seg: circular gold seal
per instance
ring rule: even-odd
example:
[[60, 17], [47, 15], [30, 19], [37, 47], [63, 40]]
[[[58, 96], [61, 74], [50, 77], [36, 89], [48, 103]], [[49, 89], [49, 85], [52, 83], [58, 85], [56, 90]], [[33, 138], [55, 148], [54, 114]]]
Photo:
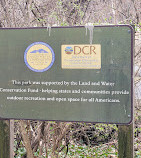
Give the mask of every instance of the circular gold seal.
[[26, 63], [27, 67], [33, 71], [38, 72], [42, 72], [46, 71], [51, 68], [55, 60], [55, 55], [53, 49], [47, 44], [43, 42], [35, 42], [33, 43], [27, 47], [26, 51], [25, 49], [24, 57], [25, 65]]

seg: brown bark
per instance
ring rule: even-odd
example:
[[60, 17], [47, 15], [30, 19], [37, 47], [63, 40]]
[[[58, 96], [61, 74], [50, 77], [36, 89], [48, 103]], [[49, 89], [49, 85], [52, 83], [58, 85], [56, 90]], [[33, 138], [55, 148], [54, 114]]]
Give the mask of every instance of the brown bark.
[[19, 123], [20, 127], [20, 129], [22, 136], [23, 140], [27, 153], [27, 158], [34, 158], [31, 146], [30, 141], [30, 140], [27, 133], [25, 128], [26, 124], [25, 121], [21, 120]]

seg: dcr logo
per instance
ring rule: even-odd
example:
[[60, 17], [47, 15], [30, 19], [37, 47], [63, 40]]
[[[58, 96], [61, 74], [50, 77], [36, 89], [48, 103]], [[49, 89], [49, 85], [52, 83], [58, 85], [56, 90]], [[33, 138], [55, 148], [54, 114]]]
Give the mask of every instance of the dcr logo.
[[89, 55], [96, 54], [96, 53], [95, 49], [96, 50], [95, 46], [91, 45], [80, 45], [78, 46], [76, 45], [71, 47], [69, 46], [65, 48], [65, 53], [69, 55], [69, 54], [80, 55], [80, 54]]

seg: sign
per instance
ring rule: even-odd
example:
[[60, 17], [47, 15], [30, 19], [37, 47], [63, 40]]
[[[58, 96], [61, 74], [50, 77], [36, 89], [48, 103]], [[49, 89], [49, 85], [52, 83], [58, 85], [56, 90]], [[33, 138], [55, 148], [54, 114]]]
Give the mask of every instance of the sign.
[[47, 28], [32, 28], [0, 29], [0, 117], [4, 119], [24, 119], [47, 120], [72, 121], [79, 121], [101, 123], [106, 123], [127, 124], [131, 122], [133, 117], [133, 30], [131, 26], [125, 25], [112, 25], [108, 26], [95, 26], [94, 28], [86, 27], [52, 27], [51, 33], [47, 31]]

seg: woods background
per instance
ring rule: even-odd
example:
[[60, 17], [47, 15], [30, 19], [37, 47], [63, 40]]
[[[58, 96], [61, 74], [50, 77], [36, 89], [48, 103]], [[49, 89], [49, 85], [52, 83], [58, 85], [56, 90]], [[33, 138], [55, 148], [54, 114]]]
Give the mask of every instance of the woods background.
[[[0, 0], [0, 27], [6, 28], [25, 27], [32, 27], [65, 26], [77, 26], [84, 25], [88, 23], [93, 23], [94, 25], [125, 24], [135, 25], [135, 52], [134, 56], [135, 62], [135, 108], [134, 123], [135, 121], [134, 132], [135, 141], [134, 148], [136, 157], [141, 157], [141, 78], [140, 80], [141, 74], [141, 4], [140, 0]], [[11, 137], [13, 144], [11, 150], [15, 158], [22, 158], [26, 157], [30, 158], [37, 157], [49, 157], [53, 158], [58, 157], [69, 157], [73, 158], [82, 157], [118, 157], [117, 146], [118, 146], [117, 139], [117, 133], [118, 129], [116, 125], [95, 124], [89, 123], [53, 122], [41, 121], [11, 120]], [[10, 124], [7, 120], [5, 124]]]

